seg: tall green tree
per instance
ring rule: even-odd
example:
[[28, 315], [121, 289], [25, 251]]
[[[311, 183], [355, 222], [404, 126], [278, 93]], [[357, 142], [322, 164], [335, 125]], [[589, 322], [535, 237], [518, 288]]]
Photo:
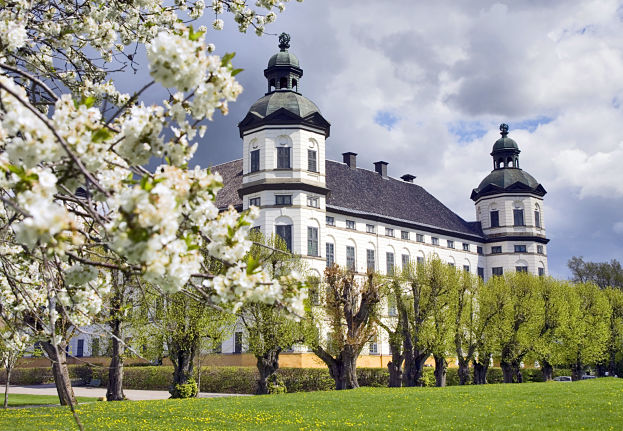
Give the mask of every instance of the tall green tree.
[[[279, 367], [279, 356], [282, 351], [289, 348], [294, 344], [303, 341], [304, 333], [302, 325], [298, 320], [301, 316], [293, 316], [280, 306], [263, 303], [246, 302], [237, 314], [244, 327], [248, 337], [248, 350], [255, 355], [259, 376], [256, 394], [265, 394], [283, 390], [284, 386], [277, 381], [277, 371]], [[305, 266], [301, 258], [289, 252], [285, 243], [279, 236], [273, 236], [267, 239], [258, 232], [254, 232], [250, 237], [255, 243], [250, 252], [250, 258], [257, 262], [263, 262], [263, 268], [270, 273], [271, 278], [279, 279], [287, 276], [294, 271], [301, 273], [305, 272]], [[317, 283], [312, 283], [314, 290], [318, 288]]]
[[[370, 272], [363, 280], [357, 280], [354, 273], [335, 266], [325, 269], [325, 279], [324, 300], [321, 307], [314, 311], [307, 327], [307, 343], [315, 354], [326, 364], [338, 390], [355, 388], [359, 386], [357, 379], [356, 366], [357, 360], [365, 344], [369, 342], [376, 333], [375, 324], [379, 310], [381, 281], [375, 274]], [[326, 336], [320, 335], [328, 329]]]
[[605, 288], [604, 293], [609, 303], [611, 311], [609, 318], [609, 338], [607, 346], [607, 356], [606, 361], [598, 365], [598, 371], [600, 375], [604, 376], [606, 370], [610, 376], [617, 374], [617, 362], [623, 360], [623, 291], [615, 288]]
[[609, 303], [603, 291], [596, 285], [592, 283], [578, 283], [567, 291], [566, 300], [569, 305], [569, 318], [561, 332], [564, 349], [564, 356], [565, 362], [571, 365], [573, 380], [579, 380], [589, 365], [595, 365], [601, 362], [607, 357], [608, 343], [610, 337], [609, 326], [609, 317], [612, 311]]
[[568, 266], [572, 273], [572, 280], [577, 283], [593, 282], [601, 288], [612, 287], [623, 289], [623, 268], [619, 260], [613, 259], [609, 262], [598, 262], [584, 261], [583, 257], [578, 257], [574, 256], [568, 262]]

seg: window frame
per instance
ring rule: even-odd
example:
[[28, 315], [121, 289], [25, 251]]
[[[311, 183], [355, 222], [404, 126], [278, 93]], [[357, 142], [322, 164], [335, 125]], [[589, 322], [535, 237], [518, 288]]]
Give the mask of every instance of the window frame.
[[499, 246], [492, 246], [491, 249], [491, 254], [502, 254], [502, 247], [501, 245]]
[[453, 249], [455, 248], [454, 243], [454, 241], [452, 240], [446, 240], [447, 242], [447, 248]]
[[514, 252], [517, 253], [527, 253], [527, 246], [522, 244], [515, 244], [514, 247]]
[[335, 263], [335, 247], [334, 243], [330, 242], [326, 242], [325, 248], [326, 254], [325, 259], [326, 257], [326, 266], [329, 267], [333, 266]]
[[409, 240], [410, 238], [410, 233], [409, 231], [401, 230], [401, 239], [404, 240]]
[[376, 264], [375, 257], [375, 250], [373, 249], [366, 249], [366, 269], [369, 271], [375, 271], [376, 266], [374, 265]]
[[353, 246], [347, 245], [346, 248], [346, 266], [347, 270], [354, 272], [356, 271], [356, 254], [355, 247]]
[[307, 256], [319, 257], [319, 231], [318, 227], [308, 226], [307, 229]]
[[319, 208], [319, 198], [316, 196], [307, 196], [307, 206], [313, 208]]
[[468, 251], [469, 253], [470, 249], [470, 244], [468, 243], [463, 242], [462, 244], [463, 250], [464, 251]]
[[395, 269], [395, 256], [393, 252], [386, 252], [386, 274], [389, 275], [394, 275]]
[[[286, 247], [291, 253], [292, 249], [292, 226], [291, 224], [289, 225], [276, 225], [275, 228], [275, 235], [277, 235], [286, 243]], [[284, 230], [283, 235], [278, 231], [280, 230]]]
[[292, 204], [292, 196], [290, 193], [289, 195], [283, 194], [276, 194], [275, 197], [275, 205], [278, 206], [291, 206]]
[[503, 276], [504, 272], [503, 267], [492, 267], [492, 276]]
[[[310, 172], [318, 173], [317, 152], [316, 150], [308, 149], [308, 160], [307, 158], [308, 163], [307, 170]], [[314, 169], [310, 169], [311, 166]], [[313, 157], [310, 156], [313, 154]], [[313, 167], [312, 165], [313, 162]]]
[[260, 149], [255, 149], [257, 150], [252, 150], [250, 153], [250, 173], [256, 172], [260, 171]]
[[353, 220], [346, 219], [346, 227], [347, 229], [356, 230], [356, 222]]
[[261, 207], [261, 197], [252, 197], [254, 198], [249, 198], [249, 207], [253, 206], [260, 207]]
[[528, 266], [523, 266], [523, 265], [521, 266], [515, 266], [515, 271], [518, 272], [523, 272], [527, 273], [528, 271]]
[[[525, 223], [524, 210], [515, 208], [514, 210], [513, 208], [513, 218], [514, 226], [525, 226]], [[519, 221], [520, 223], [517, 222]]]
[[395, 237], [394, 229], [393, 228], [385, 227], [385, 236], [390, 237]]
[[416, 242], [424, 243], [425, 241], [425, 239], [424, 234], [416, 233]]
[[368, 233], [372, 233], [372, 234], [376, 233], [376, 226], [372, 224], [366, 224], [366, 232]]
[[[499, 216], [499, 210], [491, 210], [490, 213], [490, 226], [491, 228], [495, 228], [500, 227]], [[495, 214], [495, 218], [494, 216]], [[495, 220], [495, 224], [494, 222]]]
[[434, 245], [438, 246], [439, 244], [439, 238], [437, 237], [431, 237], [431, 244]]
[[329, 226], [335, 226], [335, 218], [332, 216], [326, 216], [326, 225]]
[[[292, 169], [291, 162], [291, 147], [285, 146], [281, 147], [277, 147], [277, 169]], [[287, 164], [285, 162], [287, 158]]]

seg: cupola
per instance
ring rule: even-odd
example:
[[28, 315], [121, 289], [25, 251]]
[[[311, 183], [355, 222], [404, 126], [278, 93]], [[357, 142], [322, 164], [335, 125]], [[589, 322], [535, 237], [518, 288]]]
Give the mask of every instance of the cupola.
[[300, 79], [303, 75], [303, 71], [299, 66], [299, 60], [294, 54], [289, 52], [290, 44], [290, 36], [286, 33], [282, 33], [279, 37], [279, 45], [280, 51], [272, 56], [269, 60], [267, 69], [264, 70], [264, 75], [268, 81], [268, 94], [274, 91], [290, 91], [299, 92]]

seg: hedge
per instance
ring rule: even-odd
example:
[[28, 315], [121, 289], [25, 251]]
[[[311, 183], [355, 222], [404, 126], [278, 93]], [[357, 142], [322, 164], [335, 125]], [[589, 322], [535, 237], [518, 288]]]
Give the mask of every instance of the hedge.
[[[254, 394], [259, 374], [255, 368], [245, 367], [202, 367], [200, 391], [202, 392]], [[288, 392], [304, 392], [334, 389], [334, 383], [327, 369], [319, 368], [282, 368], [278, 372], [286, 387]], [[129, 389], [160, 390], [168, 390], [172, 379], [173, 367], [169, 366], [124, 367], [124, 388]], [[53, 383], [53, 375], [50, 367], [40, 367], [38, 368], [17, 368], [12, 371], [11, 383], [15, 385], [32, 385]], [[85, 384], [94, 379], [101, 379], [101, 385], [106, 387], [108, 378], [108, 369], [83, 365], [69, 365], [69, 376], [75, 384]], [[357, 368], [359, 386], [386, 387], [389, 380], [389, 371], [383, 368]], [[524, 382], [539, 382], [544, 380], [540, 369], [523, 369], [522, 373]], [[488, 383], [503, 383], [501, 368], [490, 367], [487, 376]], [[424, 380], [427, 386], [434, 386], [435, 380], [433, 367], [425, 367], [424, 372]], [[447, 373], [447, 385], [458, 385], [458, 374], [456, 368], [448, 368]], [[572, 375], [569, 369], [556, 369], [554, 375]], [[6, 374], [3, 369], [0, 373], [0, 385], [6, 382]]]

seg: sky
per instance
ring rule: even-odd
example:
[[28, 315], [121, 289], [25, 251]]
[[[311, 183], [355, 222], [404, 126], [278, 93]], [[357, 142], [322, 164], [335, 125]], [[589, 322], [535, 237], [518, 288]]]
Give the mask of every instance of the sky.
[[[297, 56], [304, 71], [299, 90], [318, 105], [324, 117], [331, 123], [331, 135], [325, 144], [328, 159], [341, 161], [341, 152], [358, 152], [358, 166], [371, 169], [376, 160], [388, 161], [388, 174], [396, 179], [407, 172], [417, 176], [415, 181], [467, 221], [475, 220], [474, 204], [469, 198], [471, 191], [492, 170], [491, 147], [499, 135], [498, 124], [506, 122], [521, 151], [519, 164], [545, 187], [543, 220], [547, 231], [550, 274], [565, 279], [570, 276], [566, 263], [573, 255], [594, 261], [623, 260], [623, 7], [623, 1], [515, 0], [504, 3], [478, 0], [421, 2], [410, 0], [306, 0], [302, 3], [292, 2], [266, 30], [276, 35], [239, 34], [231, 19], [226, 19], [224, 31], [208, 31], [207, 41], [216, 44], [216, 53], [235, 52], [234, 65], [245, 70], [237, 77], [245, 89], [227, 116], [215, 115], [193, 161], [206, 167], [241, 157], [242, 147], [237, 125], [253, 102], [267, 92], [263, 72], [271, 55], [278, 51], [276, 33], [287, 32], [292, 36], [290, 51]], [[125, 84], [128, 90], [137, 89], [150, 78], [143, 71]], [[162, 94], [152, 93], [149, 97], [161, 99]], [[201, 18], [209, 26], [211, 17]]]

